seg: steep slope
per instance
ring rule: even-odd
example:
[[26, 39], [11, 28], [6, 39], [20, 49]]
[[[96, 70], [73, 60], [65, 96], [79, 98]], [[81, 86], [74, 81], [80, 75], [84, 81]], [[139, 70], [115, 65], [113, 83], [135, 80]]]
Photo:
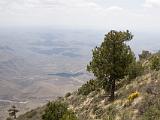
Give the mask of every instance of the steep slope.
[[[160, 81], [160, 72], [152, 72], [150, 73], [145, 75], [137, 78], [127, 85], [124, 85], [123, 87], [116, 91], [116, 99], [113, 103], [108, 102], [107, 98], [103, 91], [101, 90], [102, 91], [96, 93], [95, 91], [91, 93], [87, 96], [79, 96], [73, 95], [67, 98], [66, 101], [70, 104], [70, 108], [71, 108], [78, 114], [78, 118], [81, 120], [87, 119], [90, 120], [100, 119], [109, 120], [138, 120], [145, 119], [145, 120], [149, 119], [156, 120], [160, 119], [160, 108], [159, 110], [160, 104], [159, 105], [160, 95], [160, 89], [159, 85]], [[129, 100], [129, 96], [133, 95], [133, 93], [138, 93], [138, 95], [134, 98], [133, 96], [132, 100]], [[154, 111], [155, 109], [155, 112], [151, 112]]]
[[[70, 96], [58, 99], [58, 100], [63, 101], [69, 104], [69, 109], [71, 109], [76, 113], [79, 120], [97, 120], [95, 119], [104, 120], [156, 120], [160, 119], [160, 85], [159, 87], [160, 81], [160, 71], [151, 71], [151, 72], [145, 75], [138, 77], [130, 82], [129, 84], [126, 84], [116, 91], [116, 101], [109, 103], [108, 98], [103, 90], [95, 91], [91, 92], [88, 96], [80, 95], [76, 92], [72, 93]], [[41, 116], [44, 112], [44, 110], [45, 106], [38, 108], [18, 117], [18, 120], [42, 120]], [[137, 94], [137, 96], [129, 98], [129, 96], [135, 96], [132, 94]]]
[[[160, 81], [160, 53], [151, 54], [147, 51], [143, 51], [138, 62], [142, 65], [140, 68], [135, 65], [132, 69], [132, 75], [137, 75], [133, 78], [128, 75], [123, 79], [116, 83], [115, 99], [114, 103], [109, 101], [109, 93], [104, 91], [100, 84], [99, 86], [100, 81], [95, 79], [96, 80], [90, 80], [76, 91], [71, 94], [71, 93], [66, 94], [65, 97], [61, 97], [56, 100], [67, 104], [69, 109], [75, 112], [79, 120], [135, 120], [160, 120], [160, 85], [159, 87]], [[45, 112], [45, 108], [48, 106], [43, 106], [19, 116], [17, 120], [42, 120], [42, 116]], [[137, 74], [137, 72], [141, 72], [142, 68], [143, 70], [142, 74]], [[55, 103], [55, 101], [52, 102]]]

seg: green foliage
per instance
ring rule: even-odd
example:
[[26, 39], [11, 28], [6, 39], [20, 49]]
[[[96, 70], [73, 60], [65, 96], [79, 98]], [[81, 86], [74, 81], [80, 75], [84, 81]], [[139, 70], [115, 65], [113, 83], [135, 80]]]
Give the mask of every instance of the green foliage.
[[151, 53], [149, 51], [143, 50], [141, 54], [139, 54], [139, 59], [142, 60], [146, 59], [151, 56]]
[[105, 118], [102, 120], [115, 120], [115, 117], [117, 113], [118, 115], [118, 110], [117, 110], [115, 105], [113, 104], [107, 108], [107, 112]]
[[121, 120], [130, 120], [130, 118], [132, 118], [129, 112], [127, 111], [123, 112], [121, 112], [120, 115]]
[[73, 114], [75, 113], [73, 113], [67, 109], [67, 105], [58, 101], [54, 101], [56, 102], [49, 102], [47, 105], [46, 110], [45, 108], [45, 112], [42, 116], [42, 119], [45, 120], [72, 120], [72, 119], [69, 118], [72, 117], [73, 117], [73, 120], [75, 120], [76, 120], [76, 116]]
[[150, 88], [152, 92], [150, 92], [149, 93], [146, 91], [148, 94], [146, 94], [141, 102], [140, 106], [138, 106], [139, 114], [141, 115], [140, 117], [141, 119], [139, 120], [159, 120], [160, 118], [160, 94], [157, 94], [152, 93], [157, 91], [157, 93], [158, 93], [159, 89], [160, 90], [159, 86], [159, 82], [157, 83], [152, 83], [152, 85], [146, 87], [149, 88]]
[[16, 113], [20, 111], [16, 108], [17, 107], [13, 105], [8, 111], [9, 112], [9, 116], [12, 118], [16, 119]]
[[156, 70], [156, 71], [160, 70], [160, 57], [158, 56], [154, 56], [151, 61], [151, 68], [152, 70]]
[[88, 81], [85, 85], [84, 83], [78, 90], [78, 94], [85, 95], [87, 95], [93, 91], [97, 90], [99, 87], [98, 86], [99, 84], [97, 80], [92, 80]]
[[67, 92], [65, 96], [67, 99], [67, 97], [71, 96], [71, 93], [69, 92], [68, 93]]
[[96, 47], [93, 51], [93, 55], [92, 60], [87, 67], [87, 69], [88, 71], [93, 73], [95, 77], [96, 77], [100, 80], [101, 80], [105, 81], [103, 86], [108, 86], [108, 87], [111, 93], [111, 99], [114, 99], [115, 84], [115, 80], [118, 80], [124, 78], [125, 75], [127, 75], [129, 68], [129, 66], [133, 61], [135, 59], [134, 56], [133, 52], [132, 52], [130, 47], [125, 43], [133, 38], [133, 36], [128, 30], [124, 32], [120, 31], [120, 32], [112, 30], [106, 35], [105, 36], [104, 40], [101, 45], [100, 47]]
[[49, 102], [47, 105], [46, 110], [45, 108], [45, 113], [42, 117], [43, 120], [59, 120], [61, 117], [62, 119], [62, 117], [65, 113], [67, 110], [67, 106], [64, 104], [60, 102], [56, 102], [58, 101], [54, 102]]
[[73, 112], [71, 111], [67, 111], [60, 120], [77, 120], [77, 118]]
[[159, 108], [156, 106], [153, 106], [149, 107], [149, 108], [144, 114], [142, 118], [142, 120], [159, 120], [160, 118], [160, 108]]
[[129, 74], [128, 72], [129, 79], [133, 79], [137, 77], [142, 75], [144, 73], [144, 69], [141, 63], [139, 62], [134, 62], [130, 65], [129, 70]]
[[93, 108], [93, 111], [92, 111], [95, 116], [96, 114], [96, 119], [100, 119], [104, 113], [104, 109], [103, 111], [102, 107], [98, 107], [96, 104]]

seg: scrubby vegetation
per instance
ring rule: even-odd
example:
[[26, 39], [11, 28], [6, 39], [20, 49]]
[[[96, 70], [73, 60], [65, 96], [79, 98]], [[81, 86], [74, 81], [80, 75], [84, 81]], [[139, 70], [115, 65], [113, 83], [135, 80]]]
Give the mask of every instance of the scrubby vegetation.
[[65, 96], [66, 98], [70, 96], [72, 94], [69, 92], [68, 93], [67, 92]]
[[145, 60], [151, 56], [151, 52], [145, 50], [144, 49], [140, 55], [139, 53], [139, 59], [141, 60]]
[[153, 56], [151, 63], [151, 68], [152, 70], [156, 70], [156, 71], [160, 70], [160, 57], [158, 56]]
[[98, 91], [100, 88], [101, 87], [99, 82], [97, 80], [93, 80], [93, 79], [89, 81], [85, 84], [81, 86], [83, 87], [80, 87], [78, 90], [78, 94], [84, 95], [88, 95], [90, 93], [94, 91]]
[[66, 104], [64, 103], [58, 102], [60, 101], [56, 101], [54, 102], [49, 102], [46, 107], [45, 112], [42, 116], [42, 119], [45, 120], [77, 120], [76, 116], [75, 115], [72, 111], [67, 109], [68, 108]]
[[[38, 108], [23, 115], [19, 116], [18, 120], [68, 120], [118, 120], [160, 120], [160, 63], [160, 52], [152, 54], [148, 51], [143, 51], [139, 56], [138, 60], [134, 57], [134, 53], [131, 51], [130, 47], [125, 44], [125, 41], [131, 40], [133, 36], [129, 31], [124, 32], [110, 31], [105, 37], [104, 41], [100, 47], [96, 47], [93, 51], [93, 56], [92, 60], [88, 66], [88, 71], [93, 72], [95, 79], [90, 80], [85, 84], [81, 86], [78, 90], [72, 93], [67, 93], [64, 98], [60, 98], [53, 102], [50, 102], [45, 106], [41, 108]], [[112, 98], [112, 101], [109, 100]]]
[[128, 100], [131, 102], [132, 101], [140, 95], [140, 93], [136, 91], [136, 92], [133, 93], [128, 96]]
[[135, 78], [144, 74], [144, 67], [143, 67], [141, 62], [140, 61], [136, 62], [137, 61], [134, 62], [130, 65], [128, 74], [129, 80], [131, 80]]
[[9, 118], [8, 116], [7, 120], [12, 120], [17, 118], [16, 114], [18, 114], [16, 113], [20, 111], [16, 108], [17, 107], [13, 105], [8, 111], [9, 113]]

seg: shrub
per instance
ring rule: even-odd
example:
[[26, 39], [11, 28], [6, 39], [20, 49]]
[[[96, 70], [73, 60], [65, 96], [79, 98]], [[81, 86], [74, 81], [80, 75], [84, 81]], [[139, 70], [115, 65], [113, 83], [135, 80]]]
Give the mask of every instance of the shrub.
[[142, 120], [159, 120], [160, 118], [160, 109], [159, 109], [155, 106], [151, 106], [144, 114], [142, 118]]
[[115, 118], [118, 113], [118, 111], [115, 105], [114, 104], [110, 106], [109, 106], [106, 111], [107, 111], [106, 114], [106, 115], [103, 120], [115, 120]]
[[[140, 117], [144, 119], [142, 120], [160, 120], [156, 118], [160, 118], [160, 98], [159, 100], [160, 96], [159, 95], [157, 96], [145, 95], [141, 103], [142, 104], [139, 104], [138, 108], [139, 114], [142, 116]], [[154, 119], [151, 119], [152, 118]]]
[[151, 56], [151, 53], [149, 51], [143, 50], [141, 54], [139, 54], [139, 59], [141, 60], [146, 59]]
[[[42, 116], [42, 119], [45, 120], [76, 120], [76, 117], [73, 112], [72, 112], [67, 109], [67, 105], [64, 103], [57, 101], [53, 102], [49, 102], [46, 107], [45, 112]], [[73, 119], [69, 119], [71, 118], [73, 117]]]
[[92, 111], [94, 115], [98, 109], [98, 107], [96, 103], [93, 107], [93, 110]]
[[60, 102], [56, 102], [58, 101], [54, 102], [49, 102], [47, 105], [46, 110], [45, 108], [45, 113], [42, 117], [43, 120], [55, 120], [53, 119], [58, 120], [59, 120], [61, 117], [62, 119], [63, 113], [64, 115], [67, 110], [67, 106], [64, 104]]
[[100, 107], [99, 106], [95, 112], [96, 118], [96, 119], [100, 119], [104, 113], [104, 110]]
[[142, 75], [144, 73], [144, 69], [141, 63], [139, 62], [134, 62], [136, 63], [132, 63], [130, 66], [128, 75], [129, 77], [129, 79], [133, 79], [137, 77]]
[[85, 95], [87, 95], [93, 91], [98, 90], [99, 87], [98, 82], [97, 80], [91, 80], [89, 81], [85, 84], [81, 86], [78, 90], [78, 94]]
[[63, 116], [60, 120], [77, 120], [77, 118], [75, 114], [74, 113], [74, 112], [68, 110]]
[[67, 99], [67, 97], [71, 96], [71, 93], [69, 92], [68, 93], [67, 92], [65, 96]]
[[160, 57], [156, 56], [154, 56], [151, 61], [151, 68], [152, 70], [156, 70], [156, 71], [160, 70]]
[[136, 92], [133, 93], [128, 96], [128, 100], [131, 101], [132, 101], [140, 95], [140, 93], [136, 91]]
[[131, 118], [131, 113], [128, 111], [124, 111], [126, 112], [121, 112], [120, 115], [121, 120], [130, 120]]

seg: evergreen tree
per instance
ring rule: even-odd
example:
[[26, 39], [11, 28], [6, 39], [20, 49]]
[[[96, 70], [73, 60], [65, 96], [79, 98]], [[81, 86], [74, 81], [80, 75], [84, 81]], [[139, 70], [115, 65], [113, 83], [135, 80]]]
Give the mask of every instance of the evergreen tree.
[[103, 85], [106, 91], [110, 90], [110, 99], [111, 101], [114, 100], [115, 84], [116, 81], [122, 79], [128, 72], [129, 66], [135, 58], [133, 52], [132, 52], [130, 47], [125, 43], [133, 38], [133, 36], [128, 30], [123, 32], [122, 31], [118, 31], [112, 30], [106, 35], [105, 36], [104, 40], [102, 43], [100, 47], [96, 47], [92, 52], [93, 52], [93, 55], [92, 60], [87, 67], [87, 69], [89, 72], [93, 72], [94, 76], [96, 76], [99, 80], [103, 81]]
[[17, 107], [13, 105], [8, 111], [9, 112], [9, 116], [12, 118], [16, 119], [16, 113], [20, 111], [19, 110], [15, 108]]

